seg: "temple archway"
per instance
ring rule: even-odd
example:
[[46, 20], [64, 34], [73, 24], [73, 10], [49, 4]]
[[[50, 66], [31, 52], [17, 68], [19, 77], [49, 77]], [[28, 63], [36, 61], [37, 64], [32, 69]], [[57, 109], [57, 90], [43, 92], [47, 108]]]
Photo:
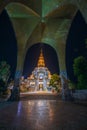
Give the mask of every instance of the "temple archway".
[[82, 55], [86, 57], [87, 59], [86, 52], [85, 41], [87, 37], [87, 25], [85, 21], [83, 16], [82, 15], [80, 11], [78, 11], [75, 16], [72, 22], [69, 32], [68, 37], [66, 43], [66, 66], [68, 78], [73, 82], [76, 82], [77, 80], [75, 76], [74, 77], [73, 67], [74, 59], [77, 57]]
[[45, 60], [46, 67], [50, 69], [48, 70], [50, 70], [52, 74], [55, 73], [59, 74], [59, 67], [58, 58], [56, 52], [50, 45], [43, 43], [38, 43], [30, 47], [27, 51], [24, 64], [23, 70], [23, 74], [25, 77], [30, 75], [34, 68], [37, 66], [38, 58], [39, 57], [41, 48], [42, 48]]
[[[23, 76], [21, 77], [20, 84], [20, 92], [22, 92], [21, 94], [26, 91], [30, 94], [30, 92], [36, 93], [40, 94], [41, 91], [42, 94], [46, 93], [44, 94], [48, 93], [52, 94], [52, 86], [50, 86], [50, 82], [52, 74], [59, 74], [59, 68], [57, 55], [55, 50], [50, 46], [46, 44], [42, 43], [38, 43], [34, 45], [28, 49], [25, 59], [24, 67], [23, 72]], [[50, 92], [49, 90], [50, 88]]]
[[[87, 14], [86, 16], [86, 12], [87, 12], [86, 6], [87, 2], [83, 1], [84, 2], [77, 2], [70, 0], [69, 2], [68, 0], [64, 1], [52, 0], [51, 1], [47, 0], [41, 1], [42, 0], [33, 1], [35, 0], [24, 1], [16, 0], [9, 1], [1, 1], [0, 10], [0, 12], [5, 8], [7, 11], [11, 20], [15, 31], [17, 42], [18, 51], [17, 56], [17, 66], [15, 76], [16, 82], [15, 86], [18, 86], [20, 77], [22, 75], [24, 60], [27, 50], [31, 45], [34, 45], [34, 43], [40, 43], [38, 42], [46, 43], [50, 45], [56, 50], [59, 61], [60, 75], [64, 75], [67, 79], [66, 63], [65, 58], [65, 54], [66, 42], [69, 30], [73, 19], [78, 9], [80, 10], [86, 21]], [[84, 11], [83, 9], [84, 7]]]
[[11, 70], [10, 77], [12, 79], [14, 79], [15, 75], [16, 68], [17, 62], [17, 43], [15, 34], [12, 24], [8, 15], [6, 11], [7, 10], [3, 10], [3, 11], [0, 15], [0, 61], [6, 61], [10, 66], [10, 72]]

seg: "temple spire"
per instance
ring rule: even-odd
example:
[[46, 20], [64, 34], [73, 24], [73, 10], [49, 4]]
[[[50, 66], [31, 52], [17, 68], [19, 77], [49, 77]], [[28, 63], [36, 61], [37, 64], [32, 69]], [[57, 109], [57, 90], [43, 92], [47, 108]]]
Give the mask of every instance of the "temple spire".
[[45, 67], [45, 63], [43, 53], [42, 49], [41, 48], [40, 54], [37, 65], [39, 67]]

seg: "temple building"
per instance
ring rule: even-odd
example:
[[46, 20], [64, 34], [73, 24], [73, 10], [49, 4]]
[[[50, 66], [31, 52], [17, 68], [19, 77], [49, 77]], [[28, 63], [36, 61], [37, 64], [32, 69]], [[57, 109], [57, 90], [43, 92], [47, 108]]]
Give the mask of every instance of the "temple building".
[[47, 67], [45, 66], [45, 62], [43, 54], [43, 51], [41, 50], [37, 65], [37, 67], [35, 67], [35, 68], [30, 76], [26, 79], [25, 80], [22, 76], [21, 81], [21, 83], [26, 84], [24, 86], [28, 88], [29, 91], [47, 91], [48, 86], [49, 88], [49, 83], [51, 78], [51, 74]]

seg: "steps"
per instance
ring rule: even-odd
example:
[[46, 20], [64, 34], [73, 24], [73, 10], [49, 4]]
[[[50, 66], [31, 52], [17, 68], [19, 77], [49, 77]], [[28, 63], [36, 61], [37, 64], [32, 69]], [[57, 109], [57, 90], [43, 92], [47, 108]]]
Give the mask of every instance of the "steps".
[[30, 93], [28, 94], [20, 94], [20, 100], [56, 100], [61, 99], [61, 95], [59, 94], [54, 94], [50, 93], [52, 94], [46, 93]]

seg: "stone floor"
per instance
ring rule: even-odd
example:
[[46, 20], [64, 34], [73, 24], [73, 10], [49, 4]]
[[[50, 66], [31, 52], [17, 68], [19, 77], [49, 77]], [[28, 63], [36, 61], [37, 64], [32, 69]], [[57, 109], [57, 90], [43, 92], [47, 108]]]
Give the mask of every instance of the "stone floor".
[[0, 130], [87, 130], [87, 106], [81, 105], [82, 104], [77, 104], [69, 102], [64, 102], [60, 100], [24, 100], [26, 101], [12, 102], [4, 102], [0, 103]]
[[20, 97], [22, 101], [29, 100], [33, 100], [31, 99], [36, 100], [41, 99], [41, 100], [45, 99], [46, 100], [55, 100], [59, 99], [57, 100], [61, 99], [61, 94], [53, 93], [49, 93], [39, 92], [37, 93], [20, 93]]

